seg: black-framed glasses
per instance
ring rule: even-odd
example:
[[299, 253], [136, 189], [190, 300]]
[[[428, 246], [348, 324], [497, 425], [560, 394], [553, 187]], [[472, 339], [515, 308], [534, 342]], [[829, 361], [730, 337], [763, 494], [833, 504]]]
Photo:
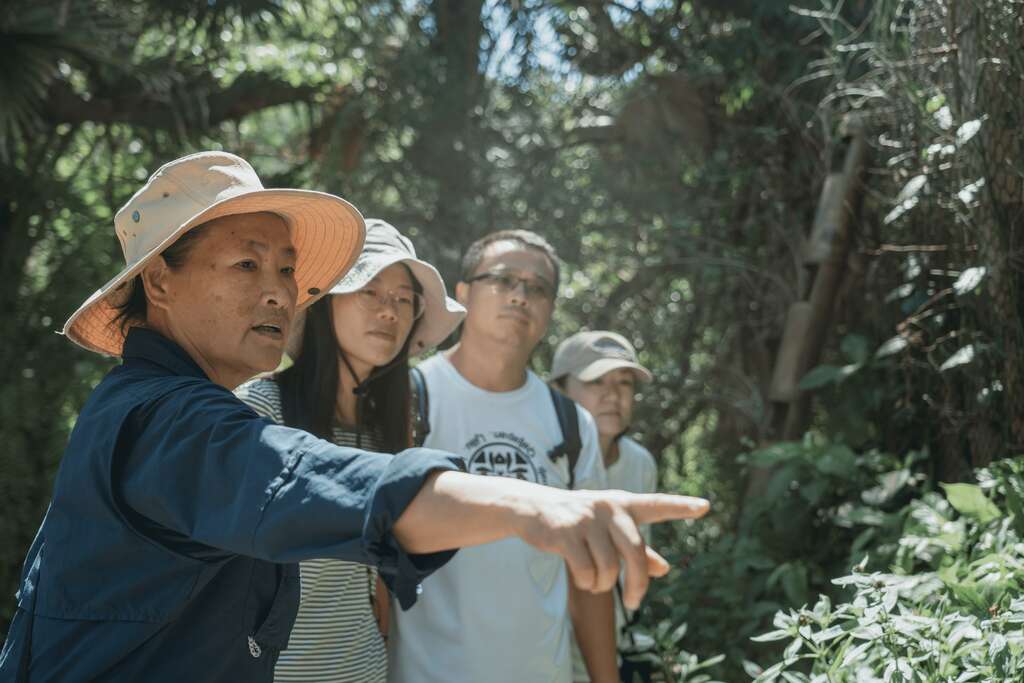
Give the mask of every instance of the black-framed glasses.
[[543, 280], [520, 277], [507, 272], [484, 272], [471, 277], [466, 282], [470, 284], [480, 281], [489, 283], [494, 290], [501, 294], [508, 294], [522, 286], [528, 299], [550, 301], [554, 299], [554, 290], [552, 286]]
[[384, 291], [371, 287], [366, 287], [355, 292], [356, 300], [360, 307], [370, 313], [378, 313], [389, 305], [393, 306], [399, 317], [414, 320], [418, 318], [424, 313], [425, 305], [425, 300], [422, 294], [410, 290]]

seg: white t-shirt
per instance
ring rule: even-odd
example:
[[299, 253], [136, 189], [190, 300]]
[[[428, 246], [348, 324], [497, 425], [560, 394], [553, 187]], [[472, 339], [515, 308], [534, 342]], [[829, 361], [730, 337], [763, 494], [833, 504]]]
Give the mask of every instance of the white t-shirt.
[[[639, 493], [651, 493], [656, 491], [657, 483], [657, 467], [655, 459], [649, 451], [633, 439], [623, 435], [619, 440], [619, 458], [607, 470], [608, 488]], [[573, 680], [577, 683], [584, 683], [590, 680], [584, 661], [578, 647], [574, 641], [573, 648]], [[615, 595], [615, 626], [620, 649], [630, 643], [624, 641], [623, 628], [628, 620], [619, 597]], [[649, 544], [650, 541], [650, 525], [641, 525], [641, 531]]]
[[624, 436], [619, 439], [619, 458], [607, 470], [608, 488], [639, 493], [651, 493], [656, 491], [657, 481], [657, 466], [654, 458], [648, 450], [628, 436]]
[[[567, 570], [561, 557], [537, 550], [516, 538], [460, 550], [454, 558], [424, 581], [418, 602], [404, 613], [393, 604], [389, 648], [389, 680], [393, 683], [567, 682], [571, 680], [570, 635]], [[565, 456], [552, 463], [547, 453], [563, 440], [548, 387], [530, 371], [525, 384], [515, 391], [495, 393], [480, 389], [463, 378], [447, 359], [439, 354], [420, 364], [428, 387], [430, 433], [424, 445], [465, 456], [472, 473], [513, 477], [566, 489], [568, 470]], [[578, 409], [582, 447], [576, 467], [575, 488], [599, 489], [607, 486], [593, 418], [584, 410]]]

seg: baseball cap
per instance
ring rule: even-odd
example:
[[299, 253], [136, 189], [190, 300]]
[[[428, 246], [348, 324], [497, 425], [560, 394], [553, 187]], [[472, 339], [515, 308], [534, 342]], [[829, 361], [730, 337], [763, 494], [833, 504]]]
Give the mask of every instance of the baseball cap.
[[615, 369], [626, 368], [633, 370], [640, 381], [649, 382], [653, 377], [649, 370], [638, 362], [636, 352], [631, 343], [622, 335], [608, 331], [585, 331], [577, 333], [562, 341], [557, 348], [554, 355], [550, 377], [552, 381], [557, 380], [570, 374], [582, 381], [592, 381]]

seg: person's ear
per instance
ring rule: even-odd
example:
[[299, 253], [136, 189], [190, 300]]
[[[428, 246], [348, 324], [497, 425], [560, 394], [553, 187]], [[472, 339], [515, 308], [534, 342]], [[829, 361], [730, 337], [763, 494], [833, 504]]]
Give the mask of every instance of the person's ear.
[[470, 284], [462, 281], [459, 281], [455, 286], [455, 297], [458, 302], [464, 306], [466, 306], [468, 301], [470, 288]]
[[171, 279], [171, 271], [162, 255], [157, 255], [146, 267], [141, 274], [147, 299], [150, 306], [165, 310], [170, 306], [172, 296]]

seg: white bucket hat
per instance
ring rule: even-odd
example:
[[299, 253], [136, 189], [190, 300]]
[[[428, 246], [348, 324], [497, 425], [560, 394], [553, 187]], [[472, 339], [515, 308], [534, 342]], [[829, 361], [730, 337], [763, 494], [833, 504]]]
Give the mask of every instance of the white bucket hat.
[[[466, 315], [466, 309], [455, 300], [447, 296], [444, 282], [438, 271], [430, 264], [417, 258], [413, 244], [395, 228], [383, 220], [370, 218], [366, 220], [366, 237], [363, 249], [356, 262], [340, 281], [328, 293], [332, 295], [347, 294], [360, 290], [382, 271], [395, 263], [405, 263], [422, 288], [424, 300], [424, 311], [409, 342], [409, 356], [416, 356], [438, 345], [452, 333]], [[295, 325], [289, 345], [289, 355], [296, 354], [301, 347], [301, 337], [304, 324]]]
[[120, 325], [112, 324], [130, 291], [127, 285], [150, 261], [192, 228], [214, 219], [236, 214], [271, 212], [281, 217], [288, 226], [297, 255], [295, 274], [298, 290], [297, 308], [305, 307], [327, 292], [349, 268], [361, 250], [364, 236], [364, 223], [359, 210], [341, 198], [321, 192], [292, 189], [265, 189], [251, 166], [238, 156], [224, 152], [201, 152], [169, 162], [156, 171], [142, 188], [115, 215], [114, 226], [126, 260], [126, 267], [90, 297], [65, 323], [62, 333], [87, 350], [120, 357], [124, 340]]
[[626, 338], [619, 334], [607, 331], [583, 331], [575, 334], [561, 342], [555, 351], [550, 376], [552, 382], [570, 374], [585, 382], [596, 380], [608, 372], [621, 368], [633, 370], [640, 382], [649, 382], [652, 378], [650, 371], [639, 363], [634, 347]]

